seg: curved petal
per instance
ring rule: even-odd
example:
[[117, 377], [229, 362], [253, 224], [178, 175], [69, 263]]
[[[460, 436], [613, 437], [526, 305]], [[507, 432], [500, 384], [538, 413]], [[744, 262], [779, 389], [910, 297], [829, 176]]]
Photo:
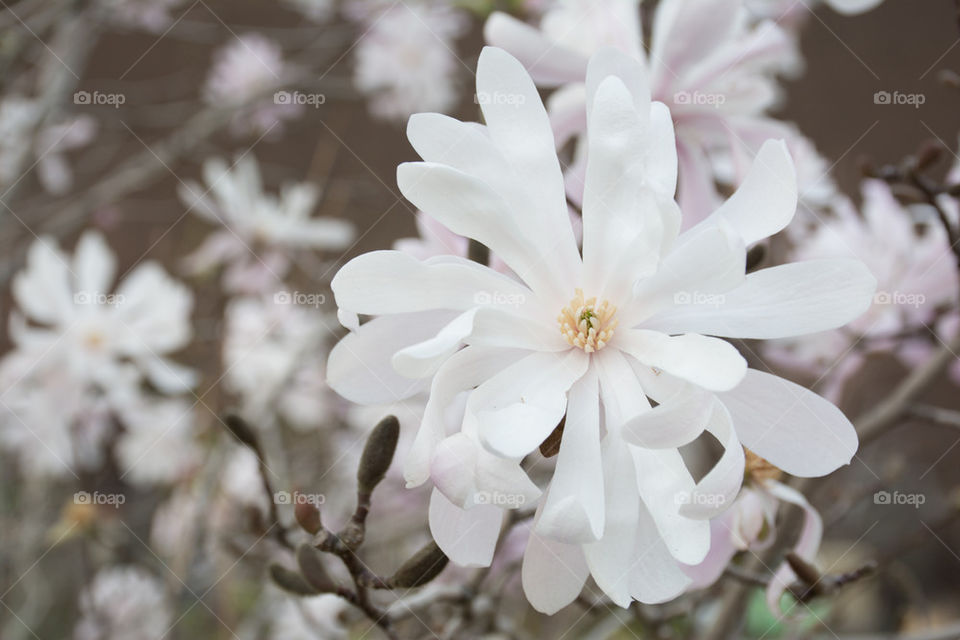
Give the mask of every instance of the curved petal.
[[[809, 562], [814, 560], [819, 548], [823, 532], [823, 524], [820, 515], [808, 502], [803, 495], [791, 488], [776, 482], [769, 482], [765, 488], [773, 495], [782, 500], [796, 505], [802, 508], [804, 512], [804, 520], [799, 538], [794, 548], [794, 552], [803, 559]], [[766, 600], [769, 608], [778, 618], [783, 615], [780, 606], [780, 600], [783, 594], [797, 577], [788, 563], [780, 566], [768, 585], [766, 593]]]
[[466, 567], [486, 567], [491, 563], [505, 512], [497, 507], [486, 505], [470, 510], [464, 510], [450, 503], [436, 488], [431, 495], [429, 510], [429, 521], [431, 533], [435, 541], [448, 558], [456, 564]]
[[573, 602], [581, 592], [589, 572], [581, 546], [562, 543], [536, 534], [536, 520], [531, 528], [522, 563], [521, 576], [522, 583], [527, 600], [537, 610], [550, 616]]
[[867, 310], [872, 303], [877, 281], [861, 261], [849, 259], [824, 259], [787, 264], [762, 270], [748, 275], [743, 284], [719, 298], [674, 307], [644, 322], [645, 328], [672, 333], [690, 332], [732, 338], [771, 339], [804, 335], [842, 326]]
[[327, 365], [328, 383], [334, 391], [348, 400], [361, 404], [388, 404], [411, 396], [428, 388], [429, 380], [415, 380], [400, 375], [394, 369], [391, 362], [394, 353], [413, 343], [421, 342], [433, 336], [456, 316], [456, 312], [421, 312], [380, 317], [366, 323], [343, 338], [331, 351]]
[[801, 477], [816, 477], [826, 475], [849, 463], [858, 448], [858, 439], [854, 427], [838, 408], [818, 395], [798, 385], [768, 373], [750, 369], [737, 389], [717, 395], [730, 412], [737, 435], [744, 446], [789, 474]]
[[701, 563], [691, 566], [684, 566], [683, 571], [692, 579], [689, 589], [702, 589], [710, 586], [718, 580], [738, 550], [732, 543], [731, 538], [730, 526], [724, 522], [724, 516], [720, 516], [711, 522], [711, 540], [710, 549], [707, 555]]
[[445, 326], [434, 336], [426, 340], [404, 348], [396, 352], [391, 361], [394, 370], [404, 377], [413, 378], [421, 378], [432, 376], [443, 363], [448, 358], [459, 350], [464, 345], [464, 340], [470, 333], [473, 327], [473, 320], [477, 310], [471, 309], [458, 316]]
[[556, 86], [582, 80], [586, 72], [587, 60], [583, 55], [552, 42], [538, 30], [502, 12], [497, 11], [491, 14], [484, 25], [484, 36], [487, 44], [507, 50], [524, 65], [537, 84], [546, 87]]
[[712, 518], [727, 509], [733, 504], [742, 485], [745, 465], [744, 451], [734, 430], [731, 417], [727, 409], [720, 402], [713, 402], [714, 413], [707, 429], [723, 446], [724, 451], [720, 459], [713, 467], [696, 485], [688, 500], [680, 508], [681, 515], [691, 518], [702, 519]]
[[478, 387], [467, 402], [465, 429], [476, 429], [484, 445], [492, 452], [506, 457], [517, 458], [527, 455], [543, 442], [559, 423], [567, 407], [567, 391], [586, 372], [590, 357], [579, 349], [571, 349], [564, 353], [534, 353], [501, 372]]
[[693, 385], [686, 384], [680, 391], [648, 412], [642, 413], [627, 421], [623, 426], [623, 436], [626, 441], [637, 446], [650, 449], [661, 449], [681, 447], [693, 441], [703, 432], [714, 413], [714, 395]]
[[631, 566], [630, 591], [633, 598], [645, 604], [658, 604], [673, 600], [689, 588], [690, 580], [668, 549], [663, 538], [654, 523], [649, 512], [641, 504], [637, 529], [636, 552], [639, 556], [638, 560]]
[[671, 336], [656, 331], [632, 330], [615, 336], [616, 346], [642, 363], [662, 370], [709, 390], [722, 391], [732, 389], [742, 380], [747, 368], [747, 363], [734, 346], [723, 340], [695, 334]]
[[537, 533], [563, 543], [578, 544], [593, 542], [602, 537], [604, 526], [604, 488], [600, 441], [598, 380], [596, 374], [589, 372], [570, 388], [566, 419], [556, 466], [545, 503], [536, 528]]

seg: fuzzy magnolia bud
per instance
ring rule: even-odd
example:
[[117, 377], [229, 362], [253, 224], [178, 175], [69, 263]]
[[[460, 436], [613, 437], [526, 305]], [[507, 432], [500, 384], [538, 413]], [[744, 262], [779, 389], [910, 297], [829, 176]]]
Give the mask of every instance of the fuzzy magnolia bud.
[[435, 542], [431, 541], [400, 567], [397, 571], [387, 582], [391, 588], [410, 588], [422, 586], [436, 577], [448, 564], [448, 559]]
[[320, 511], [316, 505], [309, 501], [299, 501], [295, 504], [294, 511], [295, 517], [299, 525], [308, 533], [315, 535], [322, 529], [322, 523]]
[[308, 596], [316, 595], [319, 592], [311, 586], [301, 575], [278, 564], [270, 564], [269, 571], [272, 580], [281, 588], [295, 595]]
[[370, 494], [386, 473], [393, 459], [399, 435], [399, 422], [395, 416], [387, 416], [376, 425], [367, 440], [358, 469], [358, 493], [366, 495]]
[[259, 450], [259, 442], [256, 434], [252, 427], [242, 418], [238, 415], [230, 413], [223, 418], [223, 422], [231, 433], [243, 444], [255, 450]]
[[304, 579], [315, 589], [321, 592], [331, 592], [336, 590], [336, 586], [327, 573], [322, 561], [320, 552], [312, 546], [308, 544], [302, 544], [297, 548], [296, 555], [297, 562]]

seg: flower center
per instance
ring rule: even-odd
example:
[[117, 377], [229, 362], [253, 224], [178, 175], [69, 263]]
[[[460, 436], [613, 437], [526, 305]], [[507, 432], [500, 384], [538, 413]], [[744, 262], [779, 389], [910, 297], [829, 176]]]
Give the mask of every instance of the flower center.
[[762, 481], [770, 479], [775, 480], [779, 479], [783, 472], [775, 466], [748, 449], [744, 448], [745, 456], [745, 473], [748, 477]]
[[598, 305], [596, 297], [585, 299], [582, 289], [575, 289], [576, 295], [567, 306], [563, 308], [557, 318], [561, 333], [566, 341], [572, 346], [583, 349], [588, 354], [603, 348], [610, 340], [618, 323], [616, 316], [616, 307], [611, 305], [605, 300]]

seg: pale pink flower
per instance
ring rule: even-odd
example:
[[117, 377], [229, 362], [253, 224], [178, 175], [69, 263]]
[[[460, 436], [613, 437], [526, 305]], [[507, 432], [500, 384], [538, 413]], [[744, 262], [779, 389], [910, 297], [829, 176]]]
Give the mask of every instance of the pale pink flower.
[[143, 569], [132, 566], [119, 566], [100, 570], [81, 594], [79, 604], [81, 618], [74, 630], [73, 640], [153, 640], [165, 636], [175, 621], [171, 605], [165, 594], [163, 583], [157, 578]]

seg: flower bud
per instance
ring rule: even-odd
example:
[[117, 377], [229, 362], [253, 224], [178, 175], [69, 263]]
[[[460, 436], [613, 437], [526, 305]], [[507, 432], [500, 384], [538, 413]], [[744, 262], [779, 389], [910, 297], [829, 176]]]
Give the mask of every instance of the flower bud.
[[310, 586], [321, 592], [331, 592], [336, 590], [336, 586], [327, 573], [322, 561], [320, 552], [309, 544], [301, 544], [296, 551], [296, 556], [297, 562], [303, 577]]
[[322, 523], [320, 511], [316, 505], [309, 501], [299, 501], [295, 504], [294, 511], [295, 518], [300, 526], [308, 533], [315, 535], [322, 529]]
[[308, 596], [316, 595], [318, 593], [301, 575], [278, 564], [270, 564], [269, 571], [272, 580], [281, 588], [295, 595]]
[[358, 469], [358, 493], [366, 495], [370, 494], [386, 473], [393, 459], [399, 435], [399, 423], [396, 417], [391, 415], [386, 417], [378, 423], [369, 436], [362, 455]]
[[401, 566], [391, 578], [387, 581], [391, 588], [412, 588], [422, 586], [436, 577], [447, 565], [448, 559], [436, 543], [431, 541]]

